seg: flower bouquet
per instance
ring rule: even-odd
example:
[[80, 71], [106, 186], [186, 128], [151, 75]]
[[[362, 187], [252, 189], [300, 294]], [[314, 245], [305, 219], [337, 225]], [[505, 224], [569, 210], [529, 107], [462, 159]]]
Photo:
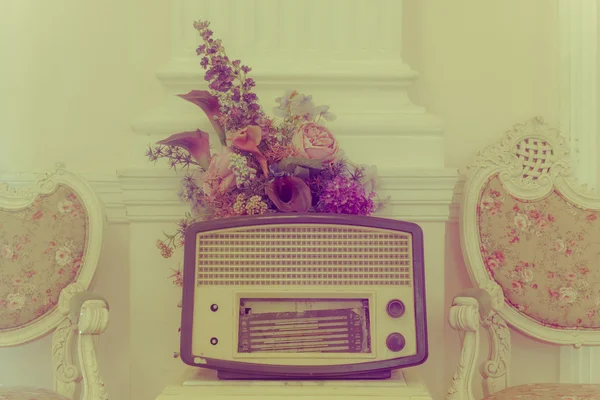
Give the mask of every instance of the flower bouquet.
[[[377, 180], [375, 168], [352, 164], [344, 155], [333, 133], [324, 125], [335, 118], [326, 105], [315, 106], [311, 97], [291, 90], [275, 100], [277, 104], [273, 111], [279, 120], [267, 116], [258, 102], [258, 97], [253, 91], [256, 82], [248, 76], [251, 69], [239, 60], [230, 60], [220, 40], [214, 38], [207, 21], [198, 21], [193, 24], [203, 41], [196, 51], [201, 58], [200, 64], [205, 71], [205, 80], [209, 83], [208, 90], [194, 90], [178, 96], [201, 108], [209, 119], [220, 141], [221, 151], [211, 154], [209, 134], [201, 130], [177, 133], [151, 146], [146, 154], [150, 160], [166, 159], [171, 168], [184, 168], [186, 173], [182, 180], [181, 199], [191, 205], [191, 211], [179, 222], [179, 231], [156, 243], [163, 256], [169, 258], [175, 249], [183, 245], [184, 231], [190, 223], [201, 220], [276, 212], [308, 212], [370, 215], [381, 205], [374, 191]], [[180, 273], [175, 273], [176, 284], [180, 279]]]

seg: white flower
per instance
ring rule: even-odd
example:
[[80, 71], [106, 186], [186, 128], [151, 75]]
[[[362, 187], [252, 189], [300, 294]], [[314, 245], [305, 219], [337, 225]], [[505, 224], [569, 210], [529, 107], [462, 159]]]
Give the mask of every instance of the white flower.
[[57, 263], [61, 266], [65, 266], [70, 263], [72, 259], [71, 255], [71, 251], [66, 247], [60, 247], [56, 252], [55, 258], [56, 258]]
[[586, 280], [580, 279], [576, 282], [577, 287], [581, 290], [584, 290], [588, 288], [589, 287], [589, 283]]
[[595, 301], [595, 305], [599, 307], [600, 307], [600, 296], [596, 298]]
[[292, 95], [293, 91], [291, 90], [287, 90], [282, 97], [279, 97], [274, 100], [278, 103], [279, 103], [279, 106], [273, 109], [274, 113], [276, 116], [284, 118], [288, 116], [288, 109], [290, 98]]
[[564, 252], [566, 248], [566, 246], [564, 240], [560, 239], [557, 239], [555, 243], [554, 249], [558, 252]]
[[518, 229], [525, 231], [530, 225], [530, 221], [527, 215], [519, 213], [515, 216], [514, 221], [515, 224]]
[[29, 282], [28, 282], [26, 283], [25, 283], [19, 288], [20, 292], [25, 294], [28, 295], [33, 294], [35, 291], [36, 290], [35, 285]]
[[570, 304], [574, 303], [577, 299], [578, 295], [577, 291], [574, 288], [570, 287], [563, 287], [559, 289], [560, 300], [565, 303]]
[[291, 97], [289, 101], [289, 105], [290, 111], [292, 115], [300, 116], [311, 115], [314, 108], [314, 104], [312, 101], [312, 96], [308, 96], [301, 94], [297, 94]]
[[531, 282], [533, 279], [534, 275], [532, 270], [530, 269], [523, 269], [521, 272], [521, 278], [523, 282]]
[[329, 106], [325, 105], [320, 105], [322, 106], [317, 106], [313, 108], [310, 115], [310, 119], [313, 120], [318, 120], [319, 117], [324, 119], [328, 121], [334, 121], [336, 118], [335, 114], [332, 113], [327, 110], [329, 110]]
[[66, 200], [59, 202], [58, 207], [59, 212], [63, 213], [67, 213], [72, 211], [73, 209], [73, 203], [69, 200]]
[[12, 257], [14, 253], [12, 247], [7, 245], [4, 245], [2, 248], [1, 254], [3, 258], [8, 259], [12, 258]]
[[6, 299], [8, 309], [15, 311], [20, 309], [24, 306], [25, 302], [25, 297], [19, 293], [13, 293], [8, 295]]

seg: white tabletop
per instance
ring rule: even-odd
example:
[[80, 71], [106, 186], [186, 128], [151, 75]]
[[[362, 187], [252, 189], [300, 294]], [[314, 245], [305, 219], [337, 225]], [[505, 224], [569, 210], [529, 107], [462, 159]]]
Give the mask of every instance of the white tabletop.
[[411, 369], [393, 371], [391, 379], [379, 380], [327, 380], [317, 381], [313, 380], [269, 381], [243, 380], [218, 380], [214, 371], [199, 368], [186, 380], [181, 384], [167, 387], [156, 400], [164, 400], [176, 399], [180, 400], [195, 399], [209, 400], [213, 399], [224, 400], [234, 399], [255, 400], [266, 398], [270, 400], [284, 399], [289, 400], [300, 399], [307, 400], [307, 396], [312, 400], [331, 399], [332, 397], [349, 398], [356, 400], [362, 399], [393, 400], [409, 399], [414, 400], [431, 400], [431, 396], [416, 371]]

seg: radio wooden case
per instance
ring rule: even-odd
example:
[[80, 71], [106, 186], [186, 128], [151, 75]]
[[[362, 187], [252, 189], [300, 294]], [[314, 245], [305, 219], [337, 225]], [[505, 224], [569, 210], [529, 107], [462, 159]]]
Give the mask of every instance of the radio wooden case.
[[422, 364], [428, 356], [422, 229], [414, 223], [371, 217], [324, 214], [272, 214], [268, 215], [230, 218], [196, 223], [187, 228], [185, 239], [181, 340], [181, 358], [188, 365], [217, 370], [220, 379], [347, 379], [388, 378], [394, 369]]

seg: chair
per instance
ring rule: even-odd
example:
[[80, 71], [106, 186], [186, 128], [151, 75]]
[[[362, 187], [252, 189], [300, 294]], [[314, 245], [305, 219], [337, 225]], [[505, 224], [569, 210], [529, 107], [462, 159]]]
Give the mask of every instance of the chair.
[[600, 345], [600, 253], [596, 250], [600, 238], [600, 199], [575, 182], [572, 176], [567, 144], [557, 130], [551, 129], [538, 118], [514, 126], [500, 141], [481, 152], [469, 171], [463, 194], [460, 221], [461, 246], [471, 280], [475, 287], [465, 291], [454, 298], [449, 317], [450, 327], [459, 332], [462, 343], [460, 361], [447, 394], [447, 400], [473, 400], [472, 383], [478, 358], [480, 327], [485, 328], [490, 338], [490, 352], [481, 369], [485, 400], [525, 399], [529, 400], [572, 399], [600, 399], [600, 385], [552, 384], [535, 384], [510, 387], [508, 370], [511, 350], [509, 326], [535, 339], [561, 345]]
[[[99, 372], [96, 358], [94, 338], [106, 329], [108, 322], [108, 304], [102, 297], [87, 292], [93, 279], [102, 245], [104, 216], [99, 200], [86, 182], [58, 166], [54, 172], [42, 175], [32, 187], [12, 187], [5, 183], [0, 183], [0, 347], [21, 345], [40, 338], [53, 331], [52, 345], [53, 377], [54, 384], [53, 391], [31, 388], [5, 386], [0, 377], [0, 400], [61, 400], [74, 398], [77, 383], [81, 381], [81, 398], [85, 400], [107, 399], [107, 394]], [[75, 353], [73, 344], [76, 339], [77, 343]], [[79, 365], [74, 360], [77, 353]]]

